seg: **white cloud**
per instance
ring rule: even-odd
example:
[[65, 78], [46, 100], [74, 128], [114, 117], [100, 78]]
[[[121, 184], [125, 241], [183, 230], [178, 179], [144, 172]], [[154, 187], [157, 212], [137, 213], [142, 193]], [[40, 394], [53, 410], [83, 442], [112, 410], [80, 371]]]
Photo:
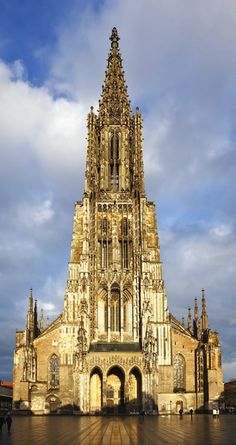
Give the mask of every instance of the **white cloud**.
[[[40, 167], [44, 173], [50, 174], [51, 178], [55, 176], [61, 177], [69, 172], [75, 174], [79, 166], [75, 166], [74, 158], [84, 158], [85, 152], [85, 138], [86, 122], [85, 117], [86, 111], [83, 104], [68, 100], [64, 98], [53, 98], [45, 87], [37, 88], [22, 80], [15, 79], [16, 65], [9, 67], [1, 61], [0, 68], [0, 100], [2, 105], [0, 113], [0, 133], [2, 154], [8, 164], [3, 167], [11, 169], [12, 173], [18, 173], [22, 165], [25, 175], [26, 162], [32, 157], [36, 167]], [[15, 161], [10, 163], [10, 159]]]
[[221, 225], [214, 227], [211, 229], [211, 233], [212, 233], [218, 237], [224, 237], [229, 236], [232, 232], [232, 227], [228, 224], [221, 224]]
[[18, 219], [22, 222], [29, 226], [34, 225], [34, 224], [40, 226], [48, 222], [53, 218], [54, 214], [55, 213], [53, 209], [51, 200], [49, 199], [48, 199], [38, 204], [31, 204], [26, 202], [18, 204]]
[[20, 60], [16, 60], [12, 63], [11, 68], [11, 78], [14, 80], [25, 80], [23, 79], [28, 76], [26, 76], [26, 71], [25, 66], [24, 66], [22, 61]]

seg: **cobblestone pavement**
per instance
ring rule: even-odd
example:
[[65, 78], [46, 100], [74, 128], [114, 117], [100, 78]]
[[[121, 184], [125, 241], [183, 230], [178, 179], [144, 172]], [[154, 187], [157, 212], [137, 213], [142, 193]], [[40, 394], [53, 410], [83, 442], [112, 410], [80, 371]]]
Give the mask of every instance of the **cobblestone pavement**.
[[147, 417], [143, 418], [137, 417], [72, 417], [63, 416], [57, 417], [13, 417], [12, 431], [9, 435], [4, 424], [3, 433], [0, 433], [0, 445], [120, 445], [236, 445], [236, 416], [223, 415], [218, 418], [213, 418], [212, 416], [198, 415], [193, 416], [192, 421], [189, 415], [185, 415], [182, 419], [177, 416], [155, 417]]

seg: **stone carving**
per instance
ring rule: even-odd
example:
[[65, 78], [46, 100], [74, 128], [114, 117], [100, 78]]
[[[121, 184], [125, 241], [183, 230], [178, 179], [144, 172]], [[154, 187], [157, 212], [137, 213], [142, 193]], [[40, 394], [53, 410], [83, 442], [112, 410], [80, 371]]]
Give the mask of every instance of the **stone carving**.
[[86, 372], [87, 370], [87, 362], [86, 358], [88, 353], [87, 334], [87, 333], [84, 327], [84, 321], [82, 316], [81, 318], [79, 328], [78, 330], [77, 345], [75, 356], [75, 366], [76, 370], [80, 373]]
[[148, 314], [150, 315], [154, 312], [153, 311], [152, 305], [150, 301], [151, 300], [145, 299], [143, 303], [143, 307], [142, 314], [144, 316]]
[[154, 337], [153, 332], [152, 324], [149, 317], [146, 328], [146, 333], [143, 344], [143, 350], [145, 365], [145, 371], [149, 373], [151, 373], [156, 370], [157, 364], [157, 339]]
[[74, 293], [78, 291], [78, 280], [68, 280], [67, 285], [67, 290], [68, 292], [72, 292]]
[[97, 356], [88, 357], [88, 364], [91, 371], [93, 367], [98, 366], [105, 372], [107, 372], [110, 367], [116, 365], [117, 365], [121, 366], [124, 370], [129, 371], [131, 367], [136, 366], [138, 366], [141, 370], [145, 367], [144, 366], [143, 358], [139, 356], [140, 357], [131, 356], [133, 357], [126, 356], [122, 356], [115, 354], [113, 354], [106, 358], [102, 358], [102, 357], [95, 355]]
[[23, 358], [22, 379], [22, 381], [35, 381], [36, 379], [36, 353], [35, 349], [32, 345], [22, 346]]

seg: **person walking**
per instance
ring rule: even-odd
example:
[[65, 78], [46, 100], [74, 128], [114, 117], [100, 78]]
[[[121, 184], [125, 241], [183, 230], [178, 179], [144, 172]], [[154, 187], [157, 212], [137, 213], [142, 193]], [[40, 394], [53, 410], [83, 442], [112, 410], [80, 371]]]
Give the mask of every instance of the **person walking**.
[[7, 413], [6, 420], [8, 433], [10, 433], [11, 429], [12, 422], [12, 418], [10, 414], [11, 413]]
[[2, 432], [2, 428], [5, 422], [4, 416], [1, 414], [0, 415], [0, 432]]

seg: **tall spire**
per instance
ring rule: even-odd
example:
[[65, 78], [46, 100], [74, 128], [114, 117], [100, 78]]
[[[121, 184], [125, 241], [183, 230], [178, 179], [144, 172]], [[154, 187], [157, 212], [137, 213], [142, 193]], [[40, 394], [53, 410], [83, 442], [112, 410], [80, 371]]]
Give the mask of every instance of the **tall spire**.
[[33, 340], [34, 328], [34, 318], [33, 299], [33, 292], [32, 287], [29, 292], [28, 303], [28, 309], [26, 323], [27, 341], [30, 342]]
[[41, 334], [44, 331], [45, 325], [44, 311], [42, 308], [41, 310], [39, 322], [39, 330]]
[[35, 339], [38, 335], [38, 318], [37, 303], [37, 299], [35, 299], [34, 310], [34, 337]]
[[33, 290], [34, 289], [30, 288], [28, 300], [28, 311], [33, 311]]
[[201, 317], [202, 321], [202, 330], [204, 331], [208, 329], [209, 328], [208, 323], [208, 317], [206, 307], [206, 303], [205, 292], [203, 288], [202, 290], [202, 313]]
[[188, 323], [188, 328], [191, 333], [192, 331], [192, 320], [191, 309], [189, 306], [188, 311], [188, 315], [187, 319]]
[[196, 338], [200, 338], [201, 334], [201, 329], [199, 316], [198, 307], [198, 303], [197, 298], [195, 298], [194, 311], [194, 322], [193, 331], [194, 335]]
[[105, 73], [105, 79], [102, 91], [101, 99], [99, 102], [99, 116], [101, 125], [106, 124], [127, 124], [130, 120], [130, 115], [131, 111], [127, 88], [125, 81], [121, 55], [119, 49], [119, 36], [116, 28], [114, 27], [110, 38], [111, 44], [110, 52], [108, 56], [108, 62], [107, 69]]

